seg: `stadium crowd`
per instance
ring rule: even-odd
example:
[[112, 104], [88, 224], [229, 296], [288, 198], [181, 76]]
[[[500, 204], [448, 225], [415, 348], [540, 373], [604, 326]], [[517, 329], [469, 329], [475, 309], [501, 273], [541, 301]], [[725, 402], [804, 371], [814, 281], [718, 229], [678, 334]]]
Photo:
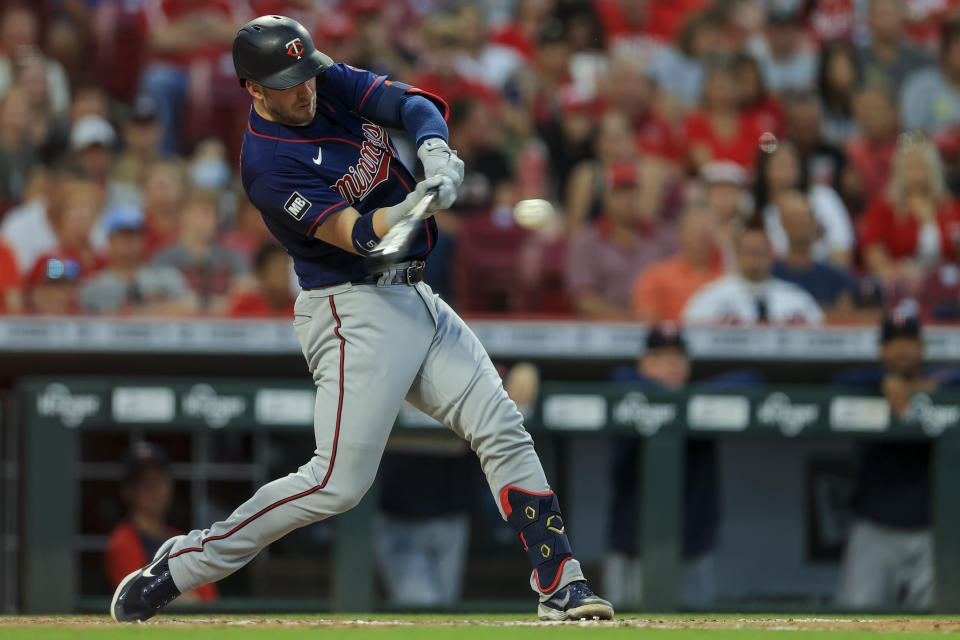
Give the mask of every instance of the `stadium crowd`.
[[[319, 48], [337, 60], [397, 78], [443, 96], [449, 103], [451, 144], [466, 162], [467, 174], [452, 214], [438, 216], [445, 233], [428, 264], [428, 281], [462, 312], [541, 313], [662, 321], [750, 324], [869, 320], [907, 296], [919, 300], [926, 320], [960, 320], [960, 21], [960, 4], [952, 0], [673, 0], [126, 0], [53, 0], [44, 3], [4, 2], [0, 19], [0, 313], [289, 316], [297, 285], [289, 263], [238, 186], [237, 156], [250, 100], [234, 77], [229, 47], [240, 24], [264, 12], [291, 15], [310, 27]], [[521, 227], [512, 213], [515, 203], [535, 197], [556, 203], [556, 215]], [[401, 156], [416, 164], [408, 142], [394, 134]]]

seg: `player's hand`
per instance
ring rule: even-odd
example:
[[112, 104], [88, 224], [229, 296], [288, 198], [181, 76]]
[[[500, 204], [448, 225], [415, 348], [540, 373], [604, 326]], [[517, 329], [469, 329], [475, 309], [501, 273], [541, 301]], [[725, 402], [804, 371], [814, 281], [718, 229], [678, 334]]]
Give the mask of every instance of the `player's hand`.
[[446, 174], [439, 174], [433, 177], [428, 178], [420, 182], [416, 185], [415, 192], [418, 200], [422, 199], [426, 194], [427, 190], [433, 188], [437, 188], [438, 192], [428, 209], [431, 212], [449, 208], [457, 198], [457, 191], [451, 179]]
[[422, 143], [418, 149], [417, 154], [424, 168], [424, 173], [426, 180], [439, 175], [446, 175], [452, 182], [455, 188], [461, 185], [464, 175], [464, 162], [457, 156], [457, 152], [451, 149], [442, 138], [430, 138]]

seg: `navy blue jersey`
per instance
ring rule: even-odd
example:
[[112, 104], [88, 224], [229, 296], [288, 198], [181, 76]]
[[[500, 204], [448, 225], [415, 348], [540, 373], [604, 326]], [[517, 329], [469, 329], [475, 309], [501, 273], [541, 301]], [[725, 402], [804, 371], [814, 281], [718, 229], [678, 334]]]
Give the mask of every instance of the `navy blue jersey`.
[[[252, 107], [241, 153], [241, 178], [246, 193], [262, 215], [267, 227], [292, 257], [301, 288], [317, 288], [359, 279], [364, 277], [363, 258], [315, 238], [316, 229], [332, 214], [351, 205], [363, 215], [372, 215], [374, 210], [400, 203], [415, 186], [413, 174], [399, 159], [396, 150], [384, 128], [366, 117], [364, 106], [375, 104], [379, 93], [387, 90], [391, 84], [387, 78], [341, 64], [335, 64], [317, 81], [317, 114], [310, 125], [291, 127], [265, 120]], [[406, 258], [424, 258], [432, 249], [437, 239], [437, 226], [432, 217], [425, 221]]]

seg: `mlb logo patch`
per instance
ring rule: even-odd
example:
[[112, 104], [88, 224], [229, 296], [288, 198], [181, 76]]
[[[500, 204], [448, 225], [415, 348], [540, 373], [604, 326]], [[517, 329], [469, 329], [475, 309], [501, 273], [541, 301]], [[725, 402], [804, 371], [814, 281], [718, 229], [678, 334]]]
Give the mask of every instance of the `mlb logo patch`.
[[294, 192], [285, 203], [284, 208], [290, 215], [298, 221], [302, 219], [307, 211], [312, 207], [312, 203], [300, 194], [298, 192]]

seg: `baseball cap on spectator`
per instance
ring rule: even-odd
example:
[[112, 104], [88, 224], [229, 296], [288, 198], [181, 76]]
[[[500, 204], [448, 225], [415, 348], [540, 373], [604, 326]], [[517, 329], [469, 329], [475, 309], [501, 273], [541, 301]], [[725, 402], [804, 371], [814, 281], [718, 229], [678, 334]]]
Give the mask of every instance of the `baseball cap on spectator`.
[[614, 189], [629, 188], [638, 186], [640, 181], [639, 171], [636, 165], [632, 163], [623, 163], [614, 165], [607, 171], [607, 184], [609, 188]]
[[145, 469], [152, 466], [166, 469], [169, 465], [169, 460], [165, 451], [159, 445], [144, 441], [139, 441], [133, 444], [126, 457], [125, 464], [125, 481], [132, 484], [136, 482]]
[[116, 232], [133, 230], [142, 231], [145, 226], [145, 221], [143, 213], [140, 209], [132, 205], [123, 203], [113, 205], [105, 212], [104, 217], [105, 220], [104, 225], [107, 235], [111, 235]]
[[81, 274], [81, 266], [77, 260], [65, 257], [46, 257], [37, 261], [27, 275], [26, 281], [27, 287], [33, 287], [43, 283], [62, 284], [71, 284], [76, 282]]
[[686, 345], [680, 330], [674, 323], [665, 323], [651, 327], [647, 332], [645, 344], [648, 351], [654, 349], [669, 347], [677, 348], [686, 353]]
[[921, 335], [921, 327], [919, 318], [917, 314], [913, 312], [900, 309], [896, 309], [886, 314], [882, 320], [880, 342], [883, 344], [891, 340], [901, 337], [919, 340]]
[[137, 123], [143, 123], [154, 122], [157, 118], [157, 107], [156, 102], [150, 95], [140, 94], [135, 101], [130, 116], [130, 120]]
[[701, 177], [705, 184], [709, 185], [720, 184], [732, 184], [739, 187], [745, 187], [747, 184], [747, 171], [740, 165], [730, 161], [716, 161], [707, 163], [701, 170]]
[[89, 115], [80, 119], [73, 125], [70, 135], [70, 148], [75, 151], [83, 150], [95, 145], [112, 148], [116, 141], [116, 133], [112, 125], [103, 117], [95, 115]]

